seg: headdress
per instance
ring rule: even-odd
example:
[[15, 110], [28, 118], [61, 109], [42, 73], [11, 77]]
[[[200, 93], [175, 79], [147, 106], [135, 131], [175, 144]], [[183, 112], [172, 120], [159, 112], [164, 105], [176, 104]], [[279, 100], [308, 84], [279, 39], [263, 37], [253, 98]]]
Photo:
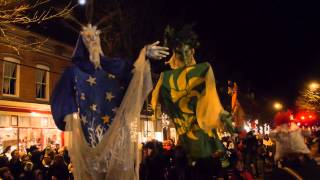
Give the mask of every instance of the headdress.
[[197, 34], [193, 31], [194, 24], [191, 24], [183, 26], [179, 31], [168, 25], [165, 29], [164, 36], [164, 44], [175, 51], [180, 49], [183, 45], [187, 45], [191, 47], [191, 48], [195, 48], [199, 47], [200, 43], [198, 42], [198, 38]]
[[[172, 26], [168, 26], [165, 28], [164, 37], [164, 45], [170, 48], [174, 53], [176, 55], [180, 58], [179, 59], [183, 61], [184, 65], [188, 65], [195, 64], [195, 62], [193, 58], [193, 55], [192, 50], [198, 47], [199, 47], [200, 43], [198, 42], [198, 38], [197, 34], [193, 31], [193, 24], [189, 24], [184, 26], [178, 31], [171, 27]], [[177, 66], [175, 61], [173, 57], [172, 59], [165, 63], [170, 64], [171, 68], [175, 69], [177, 68]]]
[[82, 32], [81, 30], [82, 39], [89, 52], [89, 59], [93, 64], [95, 68], [95, 69], [100, 68], [101, 68], [100, 61], [100, 56], [104, 54], [103, 53], [101, 48], [100, 35], [101, 31], [97, 29], [97, 27], [90, 24], [87, 25], [89, 26], [84, 26]]

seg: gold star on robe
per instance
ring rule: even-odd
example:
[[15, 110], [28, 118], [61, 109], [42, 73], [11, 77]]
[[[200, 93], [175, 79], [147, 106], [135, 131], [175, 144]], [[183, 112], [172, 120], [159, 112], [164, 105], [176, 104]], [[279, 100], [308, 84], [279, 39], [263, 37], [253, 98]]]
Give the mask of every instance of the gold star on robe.
[[97, 105], [96, 104], [92, 104], [90, 107], [91, 110], [93, 111], [97, 111]]
[[110, 117], [107, 115], [106, 115], [102, 117], [103, 122], [106, 124], [108, 124], [110, 121]]
[[90, 85], [91, 86], [95, 85], [96, 83], [96, 78], [95, 78], [91, 76], [88, 77], [90, 78], [86, 80]]
[[81, 93], [80, 99], [83, 100], [85, 100], [86, 99], [85, 94], [86, 93]]
[[106, 92], [106, 96], [105, 99], [110, 102], [111, 102], [112, 99], [116, 97], [112, 95], [112, 92]]

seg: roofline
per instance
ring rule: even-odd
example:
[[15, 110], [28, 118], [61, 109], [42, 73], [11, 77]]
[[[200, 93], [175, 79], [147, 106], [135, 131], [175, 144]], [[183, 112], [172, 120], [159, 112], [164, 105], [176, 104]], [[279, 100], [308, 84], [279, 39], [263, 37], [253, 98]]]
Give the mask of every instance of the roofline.
[[[6, 32], [7, 37], [8, 36], [17, 38], [17, 43], [25, 46], [25, 42], [26, 38], [31, 36], [36, 38], [40, 41], [45, 41], [43, 45], [38, 49], [34, 50], [34, 51], [42, 53], [51, 56], [64, 59], [72, 61], [71, 60], [73, 49], [73, 47], [64, 43], [61, 42], [48, 37], [46, 37], [37, 33], [21, 28], [17, 26], [10, 25], [9, 27], [15, 30]], [[65, 50], [63, 54], [61, 55], [56, 54], [55, 51], [54, 47], [57, 47], [55, 46], [59, 46], [64, 48]], [[0, 41], [4, 42], [0, 37]]]

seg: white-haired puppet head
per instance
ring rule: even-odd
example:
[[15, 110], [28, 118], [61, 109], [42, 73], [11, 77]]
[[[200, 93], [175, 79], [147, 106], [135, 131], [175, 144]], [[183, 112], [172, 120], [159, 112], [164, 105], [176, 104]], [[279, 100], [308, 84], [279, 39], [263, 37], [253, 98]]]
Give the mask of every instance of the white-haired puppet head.
[[95, 68], [96, 69], [101, 68], [100, 61], [100, 56], [103, 55], [102, 48], [101, 49], [100, 35], [101, 31], [97, 29], [97, 26], [93, 26], [90, 24], [86, 25], [88, 26], [83, 26], [83, 28], [81, 32], [82, 38], [83, 41], [89, 53], [89, 58], [91, 63], [92, 62]]

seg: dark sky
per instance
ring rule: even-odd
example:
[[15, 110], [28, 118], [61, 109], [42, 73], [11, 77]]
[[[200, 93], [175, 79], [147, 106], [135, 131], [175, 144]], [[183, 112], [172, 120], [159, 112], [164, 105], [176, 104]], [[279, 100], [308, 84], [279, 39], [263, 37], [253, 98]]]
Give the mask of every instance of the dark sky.
[[[154, 30], [158, 32], [162, 30], [166, 23], [181, 24], [195, 22], [196, 24], [195, 30], [199, 35], [201, 45], [197, 52], [198, 61], [209, 61], [213, 66], [219, 85], [226, 86], [228, 79], [237, 81], [241, 91], [245, 92], [250, 90], [255, 93], [258, 99], [264, 99], [268, 101], [279, 100], [284, 102], [287, 108], [293, 105], [299, 90], [305, 86], [310, 80], [319, 80], [320, 76], [320, 9], [320, 3], [303, 1], [267, 0], [263, 1], [259, 0], [248, 0], [244, 1], [234, 0], [207, 0], [197, 1], [165, 0], [141, 0], [136, 3], [136, 8], [148, 15], [148, 22], [160, 25], [155, 29], [150, 29], [151, 35], [151, 39], [161, 39], [157, 33], [151, 34]], [[51, 27], [54, 37], [66, 41], [71, 44], [75, 43], [77, 37], [74, 33], [66, 32], [62, 35], [56, 32], [57, 30]], [[99, 0], [103, 3], [107, 3], [107, 1]], [[146, 24], [146, 31], [150, 24]]]
[[292, 105], [299, 89], [312, 79], [320, 78], [319, 73], [320, 66], [319, 62], [320, 48], [319, 44], [320, 30], [319, 22], [320, 18], [319, 4], [314, 4], [305, 2], [283, 1], [258, 1], [250, 0], [248, 1], [218, 1], [215, 3], [204, 3], [197, 6], [197, 15], [194, 17], [199, 24], [198, 30], [206, 49], [210, 50], [210, 42], [215, 49], [215, 59], [213, 63], [217, 73], [218, 79], [230, 78], [239, 82], [240, 89], [244, 90], [250, 88], [259, 96], [264, 96], [271, 100], [272, 98], [282, 100], [287, 104]]

